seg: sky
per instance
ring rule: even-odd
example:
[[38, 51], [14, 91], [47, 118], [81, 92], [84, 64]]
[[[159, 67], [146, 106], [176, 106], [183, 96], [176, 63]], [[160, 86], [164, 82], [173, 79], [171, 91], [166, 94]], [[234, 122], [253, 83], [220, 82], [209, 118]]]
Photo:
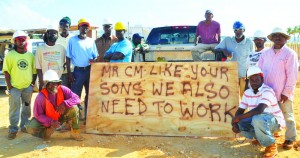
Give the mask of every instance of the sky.
[[5, 0], [0, 0], [0, 9], [2, 14], [0, 18], [0, 29], [28, 29], [45, 28], [51, 24], [57, 24], [60, 19], [65, 16], [69, 16], [72, 21], [72, 25], [77, 25], [79, 18], [85, 18], [89, 20], [91, 25], [101, 27], [104, 18], [109, 18], [114, 22], [120, 21], [131, 26], [157, 27], [162, 26], [185, 25], [197, 25], [199, 21], [204, 20], [205, 11], [209, 9], [213, 12], [214, 16], [213, 20], [218, 21], [221, 26], [221, 36], [231, 36], [234, 34], [232, 26], [235, 21], [241, 21], [246, 27], [245, 36], [252, 36], [256, 30], [262, 30], [266, 35], [270, 34], [274, 27], [282, 27], [285, 31], [288, 27], [292, 27], [300, 25], [299, 9], [300, 1], [298, 0], [208, 0], [82, 0]]

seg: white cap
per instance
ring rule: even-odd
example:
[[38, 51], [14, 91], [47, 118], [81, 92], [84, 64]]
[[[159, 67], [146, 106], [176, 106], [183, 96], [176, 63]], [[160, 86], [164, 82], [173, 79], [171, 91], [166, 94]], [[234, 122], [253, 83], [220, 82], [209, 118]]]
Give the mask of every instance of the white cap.
[[18, 31], [14, 32], [13, 37], [11, 40], [11, 43], [15, 44], [14, 43], [14, 39], [17, 37], [22, 37], [22, 36], [27, 38], [28, 41], [29, 37], [25, 32], [21, 30], [16, 30]]
[[249, 69], [247, 71], [247, 78], [250, 78], [252, 75], [259, 74], [263, 73], [259, 67], [257, 66], [253, 66], [249, 67]]
[[61, 82], [61, 81], [58, 76], [58, 75], [55, 71], [50, 69], [51, 70], [48, 70], [44, 73], [43, 78], [44, 81], [49, 82]]
[[50, 30], [54, 30], [58, 31], [58, 27], [59, 29], [58, 25], [49, 25], [46, 30], [46, 31]]
[[102, 24], [105, 25], [112, 25], [113, 24], [111, 20], [112, 19], [104, 19]]
[[253, 37], [256, 38], [266, 38], [266, 37], [263, 31], [259, 30], [258, 30], [255, 32]]

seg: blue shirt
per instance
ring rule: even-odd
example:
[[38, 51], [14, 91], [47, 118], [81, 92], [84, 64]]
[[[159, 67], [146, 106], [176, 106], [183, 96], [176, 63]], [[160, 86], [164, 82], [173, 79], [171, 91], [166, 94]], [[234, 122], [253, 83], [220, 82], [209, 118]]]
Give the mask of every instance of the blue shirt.
[[90, 65], [89, 62], [90, 59], [95, 59], [98, 55], [98, 53], [94, 40], [90, 39], [92, 38], [86, 37], [85, 39], [81, 39], [77, 36], [74, 36], [70, 38], [68, 43], [66, 52], [66, 56], [71, 59], [71, 61], [74, 66], [83, 67]]
[[231, 60], [227, 59], [229, 61], [237, 61], [238, 65], [238, 72], [239, 78], [246, 77], [246, 73], [248, 64], [248, 60], [247, 59], [251, 51], [252, 53], [253, 51], [253, 43], [251, 39], [245, 37], [241, 42], [237, 43], [235, 37], [227, 37], [219, 43], [216, 47], [216, 49], [220, 48], [221, 49], [225, 49], [228, 51], [232, 53], [232, 58]]
[[131, 62], [132, 54], [133, 50], [132, 45], [130, 41], [126, 39], [123, 40], [119, 42], [117, 42], [112, 45], [111, 46], [106, 52], [105, 55], [117, 52], [119, 52], [123, 54], [124, 54], [125, 57], [123, 59], [119, 60], [110, 60], [110, 62]]

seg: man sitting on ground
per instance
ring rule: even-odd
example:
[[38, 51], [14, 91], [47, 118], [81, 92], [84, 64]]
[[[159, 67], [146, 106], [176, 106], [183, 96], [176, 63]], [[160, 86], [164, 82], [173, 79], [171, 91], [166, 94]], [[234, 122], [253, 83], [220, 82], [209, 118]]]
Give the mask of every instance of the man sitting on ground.
[[[261, 70], [258, 66], [253, 66], [248, 69], [247, 73], [250, 83], [250, 88], [245, 91], [241, 102], [235, 116], [232, 120], [232, 128], [233, 132], [237, 133], [241, 133], [244, 137], [251, 139], [255, 139], [251, 142], [254, 144], [260, 144], [266, 147], [264, 157], [274, 157], [278, 152], [277, 147], [273, 133], [279, 131], [280, 127], [284, 127], [285, 125], [283, 114], [279, 106], [273, 89], [263, 83], [263, 74]], [[249, 111], [245, 112], [246, 109], [249, 109]]]
[[26, 127], [29, 133], [34, 136], [42, 138], [46, 140], [50, 138], [53, 133], [55, 129], [59, 127], [61, 123], [68, 122], [71, 127], [71, 138], [80, 141], [84, 138], [80, 135], [79, 126], [79, 111], [76, 105], [80, 103], [80, 98], [68, 88], [60, 85], [61, 81], [58, 76], [56, 72], [52, 70], [49, 70], [45, 72], [43, 77], [44, 81], [44, 87], [41, 91], [37, 96], [35, 100], [33, 114], [34, 112], [34, 117]]

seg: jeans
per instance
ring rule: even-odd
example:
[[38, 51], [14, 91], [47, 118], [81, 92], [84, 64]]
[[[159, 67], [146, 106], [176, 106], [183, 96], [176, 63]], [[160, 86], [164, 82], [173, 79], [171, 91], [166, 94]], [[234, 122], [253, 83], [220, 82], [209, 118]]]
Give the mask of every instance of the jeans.
[[[33, 89], [34, 88], [30, 85], [29, 87], [22, 89], [13, 88], [10, 90], [9, 101], [9, 122], [10, 120], [9, 131], [10, 133], [14, 133], [18, 132], [19, 128], [18, 126], [20, 118], [20, 114], [21, 116], [20, 129], [24, 128], [24, 125], [28, 122], [30, 117], [31, 117], [31, 106], [30, 106]], [[21, 109], [22, 107], [22, 111]]]
[[285, 140], [289, 140], [294, 141], [296, 140], [297, 131], [296, 130], [295, 120], [293, 112], [293, 102], [290, 100], [288, 100], [284, 103], [279, 103], [280, 106], [284, 116], [286, 123], [286, 129], [285, 136]]
[[81, 98], [82, 89], [84, 86], [85, 90], [85, 100], [84, 98], [85, 109], [84, 118], [86, 119], [87, 112], [88, 98], [89, 88], [90, 72], [90, 68], [86, 69], [77, 69], [75, 68], [73, 72], [74, 80], [76, 80], [72, 83], [71, 88], [71, 90]]
[[272, 115], [268, 113], [264, 113], [256, 115], [255, 115], [251, 118], [246, 118], [239, 121], [238, 125], [242, 135], [247, 138], [251, 139], [256, 138], [262, 146], [266, 146], [264, 147], [270, 146], [270, 145], [275, 143], [275, 139], [272, 134], [278, 131], [279, 131], [280, 126], [277, 122], [276, 118]]

